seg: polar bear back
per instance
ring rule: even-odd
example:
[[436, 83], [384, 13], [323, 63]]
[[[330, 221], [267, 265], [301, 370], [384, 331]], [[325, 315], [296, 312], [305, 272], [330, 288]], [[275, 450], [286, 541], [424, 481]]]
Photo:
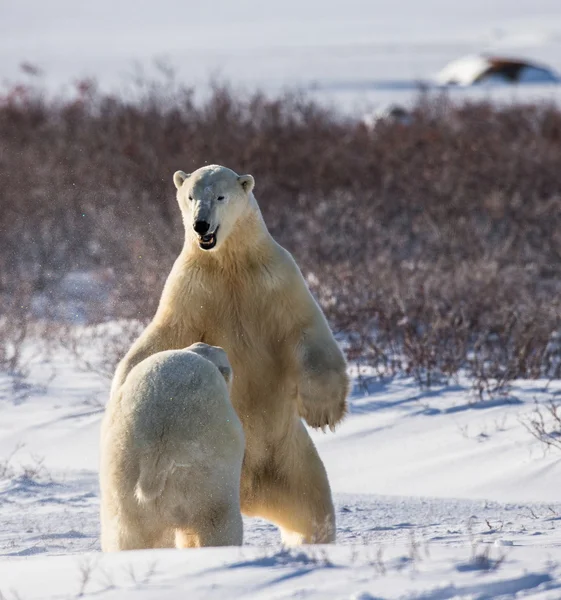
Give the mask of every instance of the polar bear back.
[[202, 356], [189, 350], [171, 350], [157, 353], [147, 358], [132, 369], [121, 391], [121, 409], [124, 417], [131, 427], [129, 431], [135, 446], [146, 447], [164, 442], [171, 447], [196, 442], [196, 447], [212, 446], [213, 452], [218, 447], [228, 452], [228, 440], [241, 426], [230, 401], [228, 386], [224, 377], [214, 364]]
[[173, 545], [173, 535], [177, 547], [196, 545], [241, 545], [243, 538], [243, 527], [240, 511], [240, 477], [245, 446], [243, 427], [229, 399], [230, 366], [225, 352], [221, 348], [199, 343], [185, 349], [159, 352], [138, 363], [130, 372], [115, 398], [111, 399], [102, 427], [102, 452], [100, 470], [102, 529], [102, 548], [106, 551], [167, 546]]

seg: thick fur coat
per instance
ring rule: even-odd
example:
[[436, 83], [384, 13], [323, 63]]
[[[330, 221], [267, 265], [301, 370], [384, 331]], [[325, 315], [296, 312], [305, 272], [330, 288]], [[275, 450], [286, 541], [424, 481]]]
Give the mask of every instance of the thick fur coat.
[[349, 384], [344, 357], [321, 310], [313, 298], [292, 256], [275, 241], [267, 230], [253, 192], [254, 182], [252, 175], [239, 175], [224, 167], [212, 165], [189, 174], [179, 171], [173, 176], [186, 233], [184, 246], [167, 279], [156, 315], [119, 365], [113, 381], [112, 396], [118, 395], [134, 366], [156, 352], [184, 348], [198, 341], [224, 348], [233, 368], [232, 403], [242, 423], [246, 441], [241, 480], [240, 499], [242, 513], [271, 520], [280, 527], [285, 543], [326, 543], [335, 539], [335, 519], [330, 489], [324, 466], [301, 419], [316, 428], [333, 428], [345, 415]]
[[100, 481], [101, 485], [102, 549], [107, 551], [174, 546], [242, 545], [243, 529], [240, 508], [240, 477], [244, 451], [244, 438], [242, 426], [231, 404], [229, 396], [232, 374], [226, 354], [222, 349], [199, 343], [182, 350], [172, 350], [155, 353], [139, 363], [129, 372], [125, 382], [111, 398], [103, 421], [102, 432]]

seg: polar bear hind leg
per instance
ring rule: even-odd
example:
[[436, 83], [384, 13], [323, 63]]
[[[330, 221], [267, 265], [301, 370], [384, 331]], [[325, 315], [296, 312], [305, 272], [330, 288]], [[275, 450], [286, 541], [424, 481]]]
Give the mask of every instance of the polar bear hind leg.
[[290, 464], [277, 464], [258, 480], [256, 487], [247, 499], [242, 496], [242, 512], [247, 515], [260, 517], [271, 521], [280, 528], [283, 543], [290, 546], [305, 544], [322, 544], [335, 542], [335, 515], [327, 475], [323, 464], [305, 428], [301, 424], [296, 433], [293, 442], [299, 448], [288, 454], [292, 457]]
[[152, 548], [170, 548], [174, 547], [173, 538], [173, 530], [150, 529], [144, 528], [139, 521], [130, 522], [125, 519], [114, 519], [110, 524], [104, 526], [102, 537], [102, 549], [106, 552], [111, 552]]
[[206, 518], [203, 523], [198, 524], [196, 528], [192, 526], [177, 527], [175, 531], [175, 547], [180, 548], [215, 546], [240, 546], [243, 542], [243, 523], [239, 508], [231, 504], [218, 505], [213, 507], [208, 507]]

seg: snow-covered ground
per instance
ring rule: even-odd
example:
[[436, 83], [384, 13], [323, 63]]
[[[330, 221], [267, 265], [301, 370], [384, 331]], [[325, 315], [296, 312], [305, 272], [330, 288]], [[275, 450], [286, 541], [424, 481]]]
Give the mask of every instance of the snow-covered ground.
[[[349, 417], [335, 434], [313, 434], [329, 474], [337, 506], [338, 542], [335, 546], [282, 550], [276, 528], [261, 520], [245, 520], [245, 546], [240, 549], [164, 550], [102, 555], [99, 551], [97, 463], [99, 427], [109, 382], [79, 370], [72, 357], [60, 355], [53, 366], [36, 362], [26, 383], [0, 375], [0, 599], [44, 600], [80, 597], [162, 600], [180, 598], [344, 598], [350, 600], [397, 598], [433, 600], [530, 597], [553, 600], [561, 599], [561, 452], [546, 450], [523, 426], [535, 406], [561, 393], [561, 382], [518, 381], [507, 396], [478, 404], [466, 381], [421, 392], [411, 379], [356, 381]], [[167, 59], [183, 82], [204, 86], [212, 75], [248, 91], [257, 87], [273, 92], [288, 86], [303, 88], [321, 100], [346, 110], [368, 110], [392, 102], [408, 104], [417, 94], [417, 81], [430, 79], [451, 60], [479, 52], [501, 53], [543, 62], [561, 72], [561, 5], [558, 0], [473, 0], [461, 3], [439, 0], [388, 2], [296, 0], [273, 2], [215, 0], [208, 2], [98, 0], [94, 2], [20, 0], [0, 3], [0, 84], [22, 78], [18, 67], [24, 61], [42, 68], [44, 85], [53, 90], [83, 76], [96, 76], [105, 89], [119, 87], [136, 62], [145, 66], [156, 57]], [[452, 90], [453, 97], [510, 100], [561, 100], [560, 85], [482, 87]]]
[[[212, 75], [243, 89], [263, 88], [274, 92], [287, 86], [311, 89], [316, 97], [341, 108], [366, 110], [392, 102], [407, 103], [418, 94], [417, 82], [429, 80], [450, 61], [471, 54], [484, 52], [517, 56], [545, 63], [561, 73], [561, 6], [558, 0], [472, 0], [468, 3], [445, 0], [406, 0], [399, 2], [352, 0], [345, 1], [287, 0], [280, 2], [249, 0], [201, 2], [174, 0], [147, 1], [100, 0], [88, 3], [67, 0], [0, 2], [0, 69], [3, 81], [19, 78], [19, 65], [25, 61], [43, 68], [45, 86], [56, 88], [84, 76], [96, 76], [104, 88], [122, 86], [124, 77], [134, 72], [134, 63], [147, 67], [156, 58], [165, 59], [177, 69], [180, 80], [203, 87]], [[527, 85], [453, 91], [459, 97], [490, 97], [502, 99], [560, 99], [560, 85]]]
[[555, 599], [561, 598], [561, 452], [546, 449], [528, 433], [523, 424], [535, 407], [561, 395], [561, 382], [518, 381], [507, 396], [480, 403], [467, 386], [455, 383], [423, 392], [409, 379], [380, 380], [357, 377], [351, 401], [351, 413], [335, 434], [312, 433], [330, 476], [336, 502], [338, 542], [335, 546], [282, 550], [277, 530], [264, 520], [246, 519], [244, 548], [134, 552], [103, 556], [99, 551], [97, 463], [99, 427], [109, 382], [79, 370], [71, 356], [59, 354], [53, 366], [35, 361], [26, 387], [3, 375], [0, 384], [0, 598], [49, 599], [94, 595], [98, 598], [240, 598], [421, 598], [425, 599], [529, 597]]

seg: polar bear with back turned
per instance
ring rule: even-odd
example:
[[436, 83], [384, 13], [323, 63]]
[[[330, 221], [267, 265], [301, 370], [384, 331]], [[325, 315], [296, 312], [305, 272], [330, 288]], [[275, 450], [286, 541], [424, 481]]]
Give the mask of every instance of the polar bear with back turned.
[[171, 350], [155, 353], [139, 363], [130, 371], [125, 382], [110, 400], [102, 425], [100, 478], [102, 550], [109, 551], [175, 546], [180, 547], [228, 545], [242, 545], [243, 529], [240, 508], [240, 476], [244, 450], [243, 428], [229, 400], [232, 373], [226, 354], [222, 349], [198, 343], [183, 350]]
[[232, 403], [242, 423], [246, 441], [240, 488], [242, 513], [271, 520], [280, 527], [284, 541], [288, 543], [326, 543], [335, 539], [335, 519], [328, 479], [323, 465], [301, 419], [316, 428], [333, 428], [345, 415], [349, 385], [345, 360], [319, 307], [312, 297], [292, 256], [274, 241], [267, 229], [253, 193], [254, 181], [251, 175], [240, 176], [225, 167], [210, 165], [189, 174], [179, 171], [173, 176], [185, 228], [185, 244], [167, 279], [155, 317], [118, 366], [112, 385], [112, 395], [118, 394], [133, 367], [151, 354], [200, 342], [223, 347], [233, 367]]

